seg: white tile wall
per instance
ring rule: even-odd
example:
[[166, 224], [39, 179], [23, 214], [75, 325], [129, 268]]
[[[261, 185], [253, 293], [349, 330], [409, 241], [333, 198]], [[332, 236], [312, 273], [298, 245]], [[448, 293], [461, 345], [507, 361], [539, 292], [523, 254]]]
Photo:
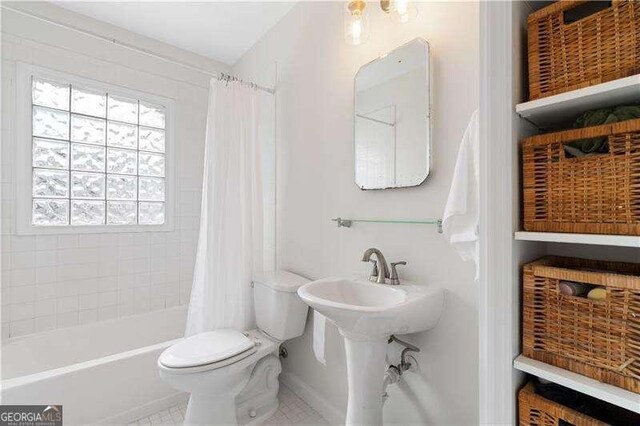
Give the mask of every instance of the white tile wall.
[[[162, 309], [188, 302], [196, 250], [201, 192], [203, 146], [209, 76], [184, 71], [180, 66], [141, 55], [137, 58], [132, 52], [13, 12], [2, 10], [2, 79], [0, 192], [2, 339], [59, 328], [79, 325]], [[15, 74], [17, 60], [175, 99], [175, 129], [176, 181], [175, 230], [170, 232], [121, 233], [25, 236], [16, 234], [14, 222], [15, 190], [14, 152], [16, 143], [13, 112], [15, 108]]]

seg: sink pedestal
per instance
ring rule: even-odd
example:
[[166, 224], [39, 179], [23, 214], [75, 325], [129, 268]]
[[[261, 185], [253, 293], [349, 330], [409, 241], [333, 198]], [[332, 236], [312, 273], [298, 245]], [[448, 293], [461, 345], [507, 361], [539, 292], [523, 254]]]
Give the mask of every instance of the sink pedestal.
[[350, 336], [341, 331], [345, 341], [348, 378], [348, 403], [346, 421], [346, 426], [382, 426], [382, 400], [387, 338], [383, 337], [375, 340], [362, 340], [362, 338]]

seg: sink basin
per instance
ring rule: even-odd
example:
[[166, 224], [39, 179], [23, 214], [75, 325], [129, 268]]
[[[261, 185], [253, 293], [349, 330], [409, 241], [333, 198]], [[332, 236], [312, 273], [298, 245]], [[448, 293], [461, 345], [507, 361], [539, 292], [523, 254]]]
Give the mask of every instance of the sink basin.
[[386, 338], [392, 334], [403, 334], [424, 331], [434, 326], [441, 314], [444, 302], [444, 291], [438, 288], [407, 283], [393, 286], [384, 284], [373, 283], [364, 279], [326, 278], [309, 283], [299, 288], [298, 293], [302, 300], [336, 324], [343, 335], [360, 339], [372, 339]]
[[387, 341], [390, 334], [403, 334], [424, 331], [434, 327], [441, 315], [444, 305], [444, 291], [436, 287], [419, 285], [406, 282], [395, 286], [373, 283], [364, 279], [326, 278], [305, 284], [298, 289], [298, 295], [310, 306], [336, 325], [345, 341], [348, 381], [348, 400], [346, 425], [364, 425], [371, 426], [382, 425], [383, 379], [386, 366], [385, 361]]
[[326, 304], [339, 308], [347, 308], [361, 310], [368, 310], [373, 311], [400, 303], [406, 300], [406, 292], [387, 285], [374, 285], [370, 282], [361, 282], [338, 278], [336, 279], [325, 279], [313, 282], [305, 289], [309, 296], [324, 300]]

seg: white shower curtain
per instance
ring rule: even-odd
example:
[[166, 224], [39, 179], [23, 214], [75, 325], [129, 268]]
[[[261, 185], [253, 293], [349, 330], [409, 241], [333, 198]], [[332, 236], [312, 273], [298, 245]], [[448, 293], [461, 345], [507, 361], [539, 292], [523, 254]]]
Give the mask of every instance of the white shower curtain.
[[275, 122], [274, 95], [237, 82], [212, 79], [210, 87], [205, 148], [200, 230], [186, 330], [186, 336], [221, 328], [247, 329], [254, 322], [251, 281], [255, 272], [272, 269], [274, 265], [273, 223], [274, 219], [274, 128]]

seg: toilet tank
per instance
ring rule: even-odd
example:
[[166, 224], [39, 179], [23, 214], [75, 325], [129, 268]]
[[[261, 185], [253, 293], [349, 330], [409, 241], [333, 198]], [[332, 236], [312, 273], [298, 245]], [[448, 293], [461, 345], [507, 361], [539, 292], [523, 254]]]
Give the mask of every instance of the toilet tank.
[[293, 273], [285, 271], [273, 271], [257, 274], [254, 278], [254, 305], [256, 321], [258, 328], [277, 340], [283, 341], [297, 337], [303, 334], [308, 311], [308, 307], [299, 297], [297, 293], [298, 288], [310, 280]]

